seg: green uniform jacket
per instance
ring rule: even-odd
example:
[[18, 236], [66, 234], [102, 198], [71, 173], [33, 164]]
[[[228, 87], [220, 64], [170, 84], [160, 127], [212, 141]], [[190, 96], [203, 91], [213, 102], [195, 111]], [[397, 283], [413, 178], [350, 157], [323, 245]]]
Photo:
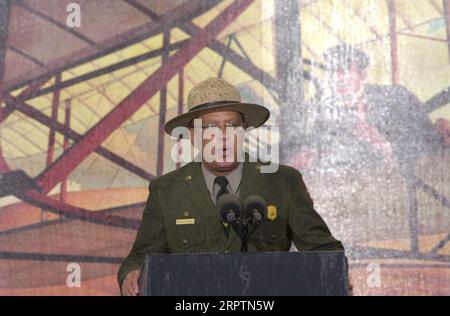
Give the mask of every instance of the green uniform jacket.
[[[129, 272], [140, 269], [146, 254], [157, 253], [193, 253], [216, 252], [240, 252], [241, 241], [232, 229], [228, 237], [225, 234], [220, 214], [216, 211], [207, 188], [199, 162], [192, 162], [151, 182], [149, 188], [150, 192], [141, 225], [130, 253], [123, 263], [118, 274], [118, 280], [120, 285]], [[318, 213], [314, 210], [312, 201], [300, 174], [296, 169], [281, 165], [276, 173], [260, 173], [260, 162], [244, 162], [241, 186], [239, 195], [242, 201], [250, 195], [260, 195], [268, 204], [268, 218], [261, 223], [251, 236], [248, 245], [248, 252], [265, 251], [289, 251], [292, 240], [299, 251], [312, 251], [316, 250], [329, 251], [344, 250], [341, 242], [333, 238], [327, 226]]]

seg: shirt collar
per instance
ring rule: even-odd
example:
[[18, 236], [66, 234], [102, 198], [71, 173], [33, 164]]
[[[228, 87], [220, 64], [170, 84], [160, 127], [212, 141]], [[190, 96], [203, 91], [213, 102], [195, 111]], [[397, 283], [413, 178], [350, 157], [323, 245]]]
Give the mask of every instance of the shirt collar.
[[[242, 176], [243, 167], [243, 163], [241, 162], [234, 170], [225, 176], [227, 178], [229, 187], [231, 188], [231, 193], [237, 194], [241, 182]], [[201, 167], [202, 165], [202, 170], [207, 187], [209, 192], [212, 193], [214, 192], [214, 182], [217, 176], [215, 175], [205, 167], [202, 162]]]

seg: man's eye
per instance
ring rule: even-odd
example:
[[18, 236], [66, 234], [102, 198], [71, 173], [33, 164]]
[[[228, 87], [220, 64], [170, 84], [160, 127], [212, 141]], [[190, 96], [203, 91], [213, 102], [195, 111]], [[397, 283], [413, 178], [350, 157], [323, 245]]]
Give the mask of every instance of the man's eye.
[[236, 128], [241, 126], [242, 125], [236, 122], [230, 122], [228, 123], [227, 123], [226, 127], [229, 127]]
[[207, 128], [214, 128], [218, 126], [214, 123], [210, 123], [212, 122], [208, 123], [204, 126]]

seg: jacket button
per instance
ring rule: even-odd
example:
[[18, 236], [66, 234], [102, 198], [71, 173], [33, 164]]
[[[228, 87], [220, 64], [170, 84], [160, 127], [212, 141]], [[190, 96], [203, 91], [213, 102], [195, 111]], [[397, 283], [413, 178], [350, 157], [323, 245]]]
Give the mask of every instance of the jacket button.
[[275, 240], [277, 236], [275, 235], [277, 234], [272, 234], [271, 237], [272, 240]]
[[186, 239], [183, 239], [182, 242], [185, 246], [186, 245], [190, 242]]

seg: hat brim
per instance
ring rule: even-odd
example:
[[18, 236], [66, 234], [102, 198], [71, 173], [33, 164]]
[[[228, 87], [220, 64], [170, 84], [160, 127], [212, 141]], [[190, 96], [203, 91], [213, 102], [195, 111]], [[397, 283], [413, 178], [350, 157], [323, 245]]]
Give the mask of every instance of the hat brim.
[[261, 105], [249, 103], [228, 103], [230, 104], [213, 105], [196, 110], [194, 109], [186, 113], [180, 115], [168, 121], [164, 127], [165, 132], [171, 135], [173, 130], [177, 127], [186, 127], [190, 129], [192, 120], [204, 114], [213, 112], [224, 111], [232, 111], [241, 113], [244, 117], [247, 125], [249, 127], [257, 128], [266, 122], [270, 116], [270, 111], [265, 107]]

